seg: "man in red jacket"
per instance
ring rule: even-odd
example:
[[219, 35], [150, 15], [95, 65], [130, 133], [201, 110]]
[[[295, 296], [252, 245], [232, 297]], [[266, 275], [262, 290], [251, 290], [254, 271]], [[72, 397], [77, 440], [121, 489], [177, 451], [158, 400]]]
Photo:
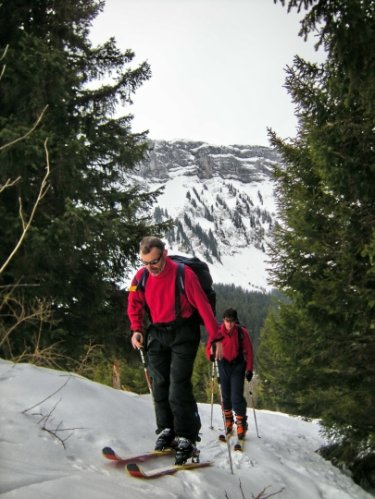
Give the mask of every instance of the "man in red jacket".
[[[176, 277], [178, 265], [168, 257], [164, 242], [157, 237], [149, 236], [140, 241], [140, 259], [144, 266], [138, 270], [131, 283], [128, 300], [128, 313], [132, 332], [131, 341], [134, 348], [139, 349], [146, 346], [155, 408], [158, 438], [155, 445], [156, 451], [172, 446], [176, 451], [176, 464], [182, 464], [189, 458], [198, 454], [195, 443], [200, 440], [199, 433], [201, 425], [196, 402], [193, 394], [191, 380], [194, 362], [200, 340], [200, 326], [193, 311], [197, 310], [203, 321], [211, 342], [216, 342], [216, 358], [222, 358], [222, 346], [220, 340], [219, 327], [205, 293], [202, 288], [196, 275], [189, 267], [185, 265], [185, 292], [180, 294], [180, 314], [176, 317]], [[145, 333], [143, 328], [145, 305], [148, 310], [151, 323]], [[148, 272], [146, 286], [142, 286], [144, 272]]]
[[[236, 417], [237, 435], [239, 439], [244, 439], [247, 429], [247, 405], [243, 394], [245, 377], [250, 382], [253, 375], [253, 350], [251, 341], [246, 327], [238, 325], [238, 315], [236, 309], [229, 308], [223, 312], [223, 323], [220, 329], [220, 333], [223, 338], [222, 343], [223, 352], [222, 355], [222, 360], [218, 360], [218, 365], [223, 403], [223, 410], [225, 415], [226, 425], [226, 433], [229, 434], [232, 432], [234, 420], [232, 410], [234, 410]], [[209, 339], [206, 346], [206, 355], [211, 361], [212, 355], [212, 343]]]

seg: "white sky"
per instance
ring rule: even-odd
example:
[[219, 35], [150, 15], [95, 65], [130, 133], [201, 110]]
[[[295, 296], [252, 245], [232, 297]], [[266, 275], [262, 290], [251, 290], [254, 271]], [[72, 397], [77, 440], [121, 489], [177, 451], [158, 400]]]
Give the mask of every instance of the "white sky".
[[305, 42], [298, 36], [299, 20], [295, 13], [288, 14], [286, 8], [269, 0], [107, 0], [104, 11], [94, 21], [91, 38], [95, 45], [114, 35], [121, 50], [132, 49], [136, 55], [136, 64], [146, 60], [151, 64], [152, 76], [134, 95], [134, 105], [125, 112], [134, 114], [132, 130], [136, 132], [149, 130], [149, 138], [169, 140], [177, 139], [198, 140], [219, 145], [240, 144], [269, 146], [266, 128], [270, 127], [283, 138], [295, 136], [296, 124], [293, 104], [284, 86], [286, 66], [292, 64], [294, 55], [299, 55], [310, 61], [323, 60], [322, 52], [315, 53], [313, 37]]
[[[214, 404], [211, 418], [210, 404], [198, 404], [202, 423], [201, 460], [214, 460], [214, 466], [194, 471], [179, 471], [176, 475], [150, 480], [142, 480], [128, 476], [123, 467], [105, 460], [101, 454], [102, 447], [110, 446], [125, 457], [151, 450], [156, 440], [153, 405], [150, 395], [140, 395], [110, 388], [75, 375], [25, 364], [13, 364], [0, 359], [0, 398], [1, 402], [0, 449], [0, 499], [177, 499], [186, 498], [211, 499], [244, 497], [240, 490], [240, 485], [246, 498], [274, 496], [278, 499], [372, 499], [370, 495], [315, 452], [324, 442], [317, 421], [309, 422], [280, 413], [256, 410], [259, 439], [256, 433], [253, 410], [248, 408], [249, 427], [244, 452], [232, 452], [234, 474], [230, 472], [227, 446], [218, 441], [218, 435], [224, 429], [220, 404]], [[163, 457], [143, 465], [145, 469], [169, 465], [174, 462], [173, 457]], [[56, 438], [54, 434], [65, 440], [65, 449]]]

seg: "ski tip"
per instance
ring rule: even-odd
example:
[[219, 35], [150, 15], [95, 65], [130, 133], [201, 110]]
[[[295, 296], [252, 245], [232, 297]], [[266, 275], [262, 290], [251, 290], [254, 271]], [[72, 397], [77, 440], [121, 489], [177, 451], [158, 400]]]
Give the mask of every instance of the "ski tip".
[[102, 450], [102, 454], [106, 457], [110, 459], [115, 457], [115, 453], [113, 449], [110, 447], [104, 447]]
[[161, 477], [166, 475], [170, 475], [175, 473], [178, 471], [178, 467], [176, 466], [169, 467], [157, 469], [151, 470], [153, 471], [146, 472], [136, 463], [130, 463], [126, 465], [126, 470], [130, 476], [137, 478], [146, 479], [153, 479]]
[[130, 472], [136, 472], [140, 473], [142, 471], [137, 463], [129, 463], [126, 465], [126, 469]]
[[134, 477], [143, 478], [145, 478], [144, 474], [136, 463], [130, 463], [126, 465], [126, 469], [129, 474]]
[[111, 447], [107, 446], [103, 448], [102, 451], [105, 454], [114, 454], [114, 450]]
[[230, 433], [226, 434], [220, 434], [219, 436], [219, 440], [222, 442], [226, 442], [228, 440], [232, 437], [232, 434]]

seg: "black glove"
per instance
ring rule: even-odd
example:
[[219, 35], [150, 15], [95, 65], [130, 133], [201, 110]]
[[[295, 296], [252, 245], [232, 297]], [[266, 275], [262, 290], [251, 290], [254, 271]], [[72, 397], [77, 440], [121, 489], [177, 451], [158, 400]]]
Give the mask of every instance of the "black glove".
[[252, 380], [253, 376], [253, 372], [251, 371], [246, 371], [245, 374], [246, 379], [249, 383]]

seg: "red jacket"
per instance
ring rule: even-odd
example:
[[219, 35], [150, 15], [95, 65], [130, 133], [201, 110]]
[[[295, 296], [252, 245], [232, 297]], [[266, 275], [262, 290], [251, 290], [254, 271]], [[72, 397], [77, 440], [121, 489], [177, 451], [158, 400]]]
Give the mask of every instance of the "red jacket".
[[[178, 265], [167, 256], [165, 266], [161, 273], [155, 276], [150, 273], [148, 277], [144, 293], [142, 289], [137, 289], [137, 284], [145, 268], [139, 269], [133, 279], [129, 289], [128, 306], [128, 314], [130, 321], [132, 331], [143, 331], [144, 304], [147, 303], [152, 319], [153, 323], [168, 323], [176, 320], [175, 307], [175, 294], [176, 276]], [[181, 293], [180, 297], [181, 305], [181, 317], [186, 318], [191, 316], [196, 308], [203, 320], [203, 322], [211, 341], [220, 339], [219, 330], [219, 326], [213, 312], [205, 293], [202, 288], [196, 275], [192, 269], [185, 265], [185, 293]]]
[[[222, 342], [223, 346], [223, 358], [230, 362], [234, 360], [239, 356], [240, 352], [243, 352], [246, 362], [246, 371], [253, 371], [253, 349], [249, 334], [247, 330], [244, 326], [240, 326], [242, 331], [242, 340], [241, 340], [238, 329], [238, 325], [234, 324], [232, 328], [228, 331], [223, 323], [220, 328], [220, 334], [223, 338]], [[206, 346], [206, 355], [209, 360], [211, 356], [211, 346], [212, 342], [209, 340]]]

